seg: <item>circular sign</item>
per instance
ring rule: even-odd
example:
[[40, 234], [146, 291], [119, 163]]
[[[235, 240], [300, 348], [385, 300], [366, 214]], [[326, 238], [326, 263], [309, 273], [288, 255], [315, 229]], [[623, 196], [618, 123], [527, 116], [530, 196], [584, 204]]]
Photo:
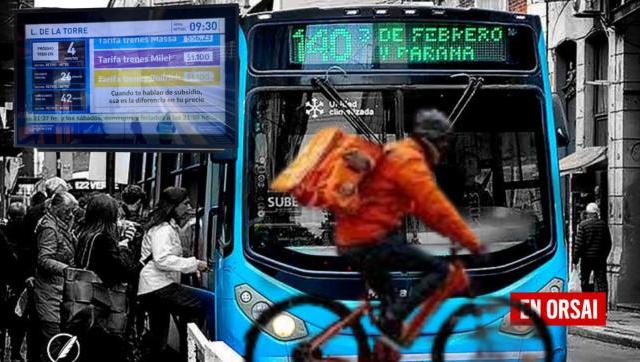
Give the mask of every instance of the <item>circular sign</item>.
[[[50, 339], [47, 345], [47, 353], [48, 357], [51, 362], [66, 361], [74, 362], [77, 361], [80, 355], [80, 345], [77, 337], [67, 333], [59, 333]], [[61, 346], [61, 348], [56, 348], [56, 350], [52, 351], [52, 346]]]

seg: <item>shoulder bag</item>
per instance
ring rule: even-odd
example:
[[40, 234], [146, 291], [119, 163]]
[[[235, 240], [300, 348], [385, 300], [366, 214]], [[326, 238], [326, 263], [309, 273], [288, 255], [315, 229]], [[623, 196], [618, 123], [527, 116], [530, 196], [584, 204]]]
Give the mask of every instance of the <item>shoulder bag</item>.
[[109, 334], [124, 335], [126, 329], [128, 312], [127, 285], [123, 283], [107, 287], [95, 272], [87, 269], [90, 263], [95, 240], [99, 234], [95, 234], [89, 245], [85, 246], [80, 264], [83, 268], [73, 268], [69, 267], [65, 269], [63, 300], [61, 311], [61, 320], [64, 329], [70, 331], [86, 329], [96, 327], [100, 328]]

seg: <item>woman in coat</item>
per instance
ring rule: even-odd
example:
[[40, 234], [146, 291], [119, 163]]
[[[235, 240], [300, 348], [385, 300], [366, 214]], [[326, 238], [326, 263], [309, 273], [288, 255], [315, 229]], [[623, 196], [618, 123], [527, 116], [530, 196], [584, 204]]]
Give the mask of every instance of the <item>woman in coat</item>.
[[184, 257], [176, 220], [180, 220], [192, 210], [186, 189], [177, 187], [168, 187], [161, 193], [158, 207], [151, 216], [145, 236], [142, 243], [141, 262], [145, 265], [140, 274], [138, 296], [145, 308], [150, 314], [150, 328], [152, 343], [152, 360], [161, 360], [166, 341], [171, 315], [179, 317], [179, 329], [181, 340], [181, 351], [186, 358], [186, 322], [200, 322], [204, 319], [206, 307], [204, 303], [192, 289], [179, 284], [181, 274], [188, 274], [198, 272], [208, 271], [208, 263], [192, 257]]
[[67, 267], [74, 266], [76, 239], [71, 232], [73, 224], [73, 212], [77, 205], [76, 199], [69, 193], [61, 190], [52, 197], [48, 210], [39, 222], [35, 231], [38, 245], [37, 262], [34, 287], [35, 306], [40, 334], [37, 342], [40, 347], [41, 360], [49, 361], [47, 354], [47, 345], [50, 339], [61, 331], [60, 309], [63, 295], [64, 271]]
[[[78, 244], [76, 258], [76, 265], [96, 273], [106, 287], [111, 287], [129, 281], [136, 270], [136, 265], [126, 239], [120, 240], [117, 226], [119, 206], [117, 201], [112, 197], [106, 194], [98, 194], [93, 196], [88, 200], [84, 217], [84, 222], [78, 233]], [[123, 334], [118, 335], [110, 332], [113, 328], [109, 323], [114, 320], [121, 322], [125, 321], [122, 325], [126, 325], [126, 312], [119, 315], [110, 315], [106, 321], [96, 321], [82, 340], [83, 354], [82, 359], [86, 361], [124, 361], [126, 357], [126, 345]], [[134, 230], [126, 231], [124, 234], [133, 234]]]

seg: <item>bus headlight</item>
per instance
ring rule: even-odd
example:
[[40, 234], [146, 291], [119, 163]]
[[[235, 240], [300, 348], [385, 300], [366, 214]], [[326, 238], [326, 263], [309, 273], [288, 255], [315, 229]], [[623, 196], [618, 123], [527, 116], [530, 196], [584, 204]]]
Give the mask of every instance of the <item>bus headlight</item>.
[[511, 324], [510, 319], [510, 313], [507, 313], [502, 320], [499, 330], [502, 332], [515, 335], [521, 335], [519, 336], [525, 335], [529, 333], [533, 330], [533, 326], [529, 325], [517, 325]]
[[272, 322], [272, 327], [274, 332], [278, 337], [283, 338], [289, 338], [295, 331], [295, 327], [296, 327], [294, 319], [288, 315], [282, 314], [274, 318]]
[[251, 315], [253, 320], [257, 320], [263, 312], [267, 310], [269, 308], [269, 304], [265, 302], [257, 302], [252, 306], [251, 311]]
[[[266, 333], [275, 338], [282, 341], [289, 341], [306, 337], [308, 332], [304, 321], [287, 312], [283, 312], [272, 319], [263, 329]], [[243, 284], [235, 287], [235, 296], [236, 302], [244, 314], [254, 323], [264, 311], [268, 310], [273, 303], [259, 293], [247, 284]]]
[[[500, 331], [505, 333], [517, 335], [525, 335], [529, 333], [533, 330], [533, 326], [529, 325], [515, 325], [511, 324], [510, 319], [510, 313], [507, 313], [503, 318], [500, 327]], [[557, 278], [553, 278], [550, 282], [545, 285], [539, 292], [563, 292], [564, 283], [562, 279]]]

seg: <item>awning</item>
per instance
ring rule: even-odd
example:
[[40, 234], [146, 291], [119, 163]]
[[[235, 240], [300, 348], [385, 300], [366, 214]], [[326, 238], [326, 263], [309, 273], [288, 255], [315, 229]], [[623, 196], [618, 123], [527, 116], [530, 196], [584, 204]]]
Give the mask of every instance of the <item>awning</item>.
[[597, 147], [587, 147], [579, 149], [575, 152], [563, 158], [559, 161], [560, 167], [560, 174], [563, 175], [579, 173], [584, 173], [588, 167], [595, 165], [607, 159], [607, 147], [603, 146], [599, 146]]

